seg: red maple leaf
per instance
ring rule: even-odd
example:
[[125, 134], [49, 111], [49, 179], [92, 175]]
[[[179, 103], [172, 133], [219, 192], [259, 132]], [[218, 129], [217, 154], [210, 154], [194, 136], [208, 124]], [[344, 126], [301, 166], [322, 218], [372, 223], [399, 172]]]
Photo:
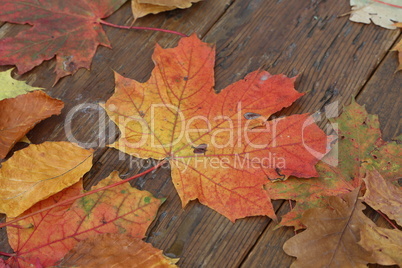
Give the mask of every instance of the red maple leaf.
[[110, 47], [109, 41], [100, 24], [101, 19], [109, 16], [121, 6], [127, 0], [5, 0], [1, 0], [0, 20], [15, 23], [32, 25], [33, 27], [14, 36], [0, 40], [0, 65], [16, 65], [20, 74], [27, 72], [43, 62], [56, 56], [56, 83], [59, 78], [75, 73], [81, 67], [89, 69], [91, 61], [99, 45]]

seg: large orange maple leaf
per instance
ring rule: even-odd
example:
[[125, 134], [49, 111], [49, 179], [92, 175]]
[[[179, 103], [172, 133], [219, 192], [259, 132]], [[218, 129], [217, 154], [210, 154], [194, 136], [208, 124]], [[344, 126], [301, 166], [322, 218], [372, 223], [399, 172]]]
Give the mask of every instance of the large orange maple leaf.
[[140, 158], [168, 159], [172, 172], [172, 179], [184, 206], [190, 201], [196, 199], [232, 220], [248, 216], [263, 215], [275, 218], [275, 214], [268, 195], [262, 188], [269, 180], [284, 179], [291, 175], [302, 177], [310, 177], [318, 175], [314, 167], [318, 160], [317, 157], [326, 151], [327, 142], [326, 135], [313, 123], [308, 114], [298, 115], [267, 121], [269, 116], [285, 107], [289, 106], [303, 94], [294, 89], [294, 78], [288, 78], [283, 75], [272, 75], [264, 71], [258, 71], [251, 73], [243, 80], [237, 82], [217, 94], [213, 91], [215, 50], [213, 45], [202, 42], [195, 35], [182, 39], [176, 48], [166, 49], [157, 46], [153, 56], [155, 67], [149, 80], [143, 84], [116, 74], [116, 91], [105, 105], [105, 109], [112, 120], [118, 125], [121, 132], [120, 139], [110, 146]]

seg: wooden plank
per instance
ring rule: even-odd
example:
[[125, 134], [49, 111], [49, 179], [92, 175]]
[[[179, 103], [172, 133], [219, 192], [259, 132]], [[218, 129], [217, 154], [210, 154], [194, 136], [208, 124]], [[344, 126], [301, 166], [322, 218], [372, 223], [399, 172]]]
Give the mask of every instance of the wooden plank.
[[402, 92], [402, 72], [396, 72], [398, 64], [397, 52], [390, 52], [363, 89], [357, 97], [357, 103], [364, 104], [367, 110], [371, 114], [378, 114], [382, 132], [383, 132], [383, 139], [388, 141], [397, 137], [402, 134], [401, 128], [402, 126], [401, 122]]
[[[401, 134], [401, 115], [402, 99], [401, 95], [402, 89], [402, 72], [394, 73], [398, 65], [397, 57], [395, 52], [389, 52], [381, 64], [358, 95], [356, 99], [359, 104], [364, 105], [370, 114], [378, 114], [382, 133], [385, 140], [389, 141], [393, 138]], [[282, 248], [283, 244], [291, 237], [293, 236], [293, 232], [291, 228], [283, 228], [273, 231], [275, 225], [271, 223], [264, 232], [261, 237], [243, 263], [242, 267], [289, 267], [295, 258], [286, 255], [282, 250], [275, 251], [275, 254], [267, 254], [268, 251], [272, 249], [272, 244], [276, 245]], [[372, 209], [368, 208], [366, 213], [378, 226], [383, 227], [392, 228], [385, 219]], [[285, 203], [280, 209], [278, 213], [283, 214], [290, 209]], [[379, 265], [370, 265], [370, 267], [384, 267]], [[386, 266], [389, 267], [399, 267], [397, 266]], [[279, 231], [279, 234], [274, 233]]]

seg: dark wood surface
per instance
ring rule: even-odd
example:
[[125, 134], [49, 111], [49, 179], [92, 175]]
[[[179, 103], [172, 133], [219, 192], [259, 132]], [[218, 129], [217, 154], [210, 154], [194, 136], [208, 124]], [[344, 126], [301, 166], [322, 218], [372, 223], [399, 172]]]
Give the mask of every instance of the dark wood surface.
[[[169, 29], [189, 34], [196, 32], [205, 41], [217, 44], [216, 77], [216, 87], [217, 91], [242, 78], [249, 72], [262, 68], [274, 74], [283, 73], [289, 76], [298, 75], [297, 91], [309, 92], [289, 108], [281, 111], [278, 115], [320, 111], [328, 104], [336, 103], [340, 110], [355, 96], [360, 104], [365, 104], [370, 113], [378, 114], [385, 139], [389, 140], [401, 134], [401, 104], [402, 72], [395, 73], [397, 65], [397, 53], [389, 51], [401, 36], [399, 30], [387, 30], [377, 26], [350, 22], [347, 16], [339, 16], [350, 11], [349, 1], [291, 0], [282, 1], [272, 0], [205, 0], [186, 10], [177, 10], [139, 19], [134, 25]], [[150, 229], [146, 240], [171, 257], [180, 257], [179, 267], [288, 267], [293, 260], [282, 251], [282, 244], [295, 233], [289, 228], [274, 229], [277, 224], [265, 217], [252, 217], [231, 222], [224, 217], [195, 201], [183, 208], [167, 170], [161, 170], [136, 180], [133, 185], [138, 188], [148, 190], [158, 197], [167, 197]], [[65, 101], [65, 107], [61, 115], [44, 121], [36, 126], [27, 136], [34, 144], [50, 140], [66, 140], [64, 125], [68, 112], [78, 104], [95, 104], [106, 101], [114, 92], [113, 70], [127, 77], [141, 81], [147, 80], [153, 67], [151, 56], [156, 42], [167, 48], [176, 45], [179, 37], [170, 34], [141, 31], [130, 31], [104, 27], [114, 49], [100, 47], [95, 55], [90, 71], [81, 69], [74, 75], [62, 79], [53, 88], [55, 60], [48, 61], [26, 74], [15, 78], [27, 80], [29, 84], [46, 88], [48, 94]], [[122, 159], [116, 150], [102, 147], [96, 151], [93, 167], [83, 180], [87, 188], [104, 178], [113, 170], [118, 170], [124, 178], [145, 170], [140, 167], [145, 162], [125, 155]], [[71, 120], [74, 134], [80, 142], [99, 142], [100, 134], [106, 137], [107, 144], [111, 142], [119, 135], [113, 133], [114, 125], [108, 121], [109, 127], [103, 134], [99, 132], [99, 110], [87, 109]], [[130, 5], [126, 4], [106, 21], [121, 25], [132, 25]], [[0, 37], [14, 35], [26, 26], [0, 24]], [[289, 211], [289, 203], [285, 201], [274, 201], [279, 216]], [[11, 252], [5, 237], [5, 230], [0, 230], [0, 251]], [[386, 222], [371, 212], [371, 217], [383, 226]], [[319, 125], [324, 129], [327, 122], [324, 118]], [[5, 65], [0, 71], [10, 68]]]

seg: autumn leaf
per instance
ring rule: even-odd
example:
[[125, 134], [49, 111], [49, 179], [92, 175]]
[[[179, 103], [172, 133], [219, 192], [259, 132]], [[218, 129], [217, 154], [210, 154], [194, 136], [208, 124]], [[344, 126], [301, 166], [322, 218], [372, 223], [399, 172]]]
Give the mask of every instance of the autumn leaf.
[[32, 145], [14, 153], [13, 157], [3, 163], [0, 172], [0, 212], [6, 214], [10, 217], [15, 217], [19, 215], [36, 203], [47, 198], [52, 195], [77, 182], [91, 167], [93, 150], [88, 150], [81, 148], [74, 144], [67, 142], [47, 142], [37, 145]]
[[11, 73], [13, 69], [9, 69], [0, 73], [0, 101], [9, 98], [14, 98], [20, 95], [30, 92], [30, 91], [41, 90], [42, 88], [37, 87], [33, 87], [29, 85], [28, 85], [23, 81], [16, 80], [12, 78]]
[[3, 0], [0, 12], [0, 20], [20, 24], [28, 24], [34, 26], [26, 31], [21, 32], [14, 37], [10, 37], [0, 40], [0, 65], [16, 65], [20, 75], [27, 72], [43, 62], [56, 56], [56, 81], [62, 77], [73, 74], [81, 67], [89, 69], [91, 61], [99, 44], [110, 48], [109, 41], [100, 24], [101, 19], [109, 16], [121, 6], [127, 0], [71, 0], [67, 2], [63, 0], [45, 0], [41, 1], [31, 0]]
[[0, 258], [0, 268], [12, 268], [7, 264], [6, 264], [4, 260]]
[[305, 212], [301, 220], [303, 224], [307, 227], [307, 230], [297, 235], [286, 241], [283, 247], [284, 251], [289, 255], [298, 257], [291, 267], [343, 267], [347, 268], [366, 267], [367, 263], [379, 263], [385, 265], [391, 265], [395, 263], [386, 263], [384, 259], [378, 258], [358, 244], [360, 240], [360, 230], [366, 226], [376, 226], [373, 222], [362, 213], [365, 207], [358, 198], [359, 188], [353, 191], [340, 197], [337, 196], [329, 197], [329, 208], [314, 208]]
[[400, 172], [402, 160], [401, 145], [394, 142], [386, 142], [381, 139], [378, 117], [374, 115], [369, 115], [365, 109], [353, 100], [350, 105], [344, 108], [343, 113], [337, 118], [331, 121], [338, 130], [339, 137], [337, 146], [338, 150], [330, 153], [328, 156], [339, 160], [337, 165], [321, 161], [316, 166], [320, 177], [308, 179], [298, 179], [292, 178], [279, 184], [273, 183], [267, 183], [266, 188], [272, 199], [291, 199], [297, 201], [295, 208], [287, 214], [283, 216], [280, 225], [285, 226], [293, 226], [297, 229], [305, 228], [300, 220], [303, 213], [310, 208], [328, 207], [328, 196], [334, 196], [346, 193], [360, 186], [367, 170], [377, 169], [387, 181], [397, 184], [397, 179]]
[[[8, 227], [7, 231], [10, 244], [16, 254], [6, 261], [13, 267], [29, 267], [38, 260], [45, 267], [53, 265], [62, 258], [80, 241], [97, 234], [108, 233], [123, 233], [139, 239], [143, 238], [147, 229], [155, 217], [159, 207], [164, 200], [156, 199], [148, 192], [135, 189], [128, 184], [123, 184], [118, 186], [82, 197], [71, 204], [59, 206], [43, 213], [38, 214], [18, 222], [23, 228]], [[23, 215], [31, 213], [76, 196], [83, 192], [82, 181], [45, 200], [38, 203]], [[93, 190], [109, 185], [120, 180], [117, 172], [113, 172], [109, 177], [101, 181]]]
[[[202, 42], [195, 35], [182, 39], [176, 48], [166, 49], [156, 46], [153, 58], [156, 65], [149, 80], [145, 83], [140, 83], [116, 74], [116, 91], [104, 106], [111, 119], [117, 124], [121, 132], [120, 139], [110, 146], [140, 158], [168, 159], [172, 170], [172, 179], [184, 206], [190, 201], [196, 199], [232, 220], [253, 215], [267, 215], [274, 219], [275, 215], [269, 197], [263, 189], [263, 185], [270, 179], [285, 179], [291, 175], [302, 177], [311, 177], [317, 174], [314, 166], [318, 159], [309, 152], [307, 148], [324, 154], [327, 147], [326, 136], [313, 122], [308, 114], [295, 115], [266, 122], [267, 118], [274, 113], [290, 105], [303, 94], [294, 89], [294, 78], [288, 78], [283, 75], [272, 75], [264, 71], [258, 71], [248, 74], [245, 79], [231, 85], [218, 94], [213, 91], [214, 81], [213, 71], [215, 50], [213, 46]], [[255, 117], [260, 118], [263, 126], [255, 127]]]
[[368, 172], [367, 177], [363, 179], [366, 185], [366, 190], [365, 194], [362, 199], [366, 203], [375, 210], [379, 210], [387, 215], [391, 219], [395, 220], [398, 224], [402, 226], [402, 192], [401, 188], [394, 185], [390, 182], [385, 180], [376, 170], [372, 172]]
[[193, 3], [201, 1], [202, 0], [138, 0], [139, 3], [145, 4], [149, 4], [163, 6], [174, 6], [178, 8], [187, 8], [191, 6], [192, 4]]
[[35, 91], [10, 99], [5, 99], [0, 102], [0, 158], [5, 158], [15, 143], [22, 139], [37, 123], [53, 115], [59, 115], [64, 106], [64, 103], [57, 99], [52, 98], [43, 92], [39, 91]]
[[399, 230], [394, 229], [394, 230], [379, 227], [375, 226], [366, 225], [361, 230], [361, 241], [358, 243], [366, 249], [366, 250], [374, 252], [378, 256], [376, 257], [384, 259], [383, 263], [396, 264], [402, 267], [402, 232]]
[[179, 260], [169, 258], [163, 255], [161, 250], [155, 248], [150, 244], [145, 242], [140, 239], [131, 237], [124, 234], [101, 234], [89, 238], [78, 243], [62, 260], [58, 265], [58, 267], [81, 267], [85, 268], [110, 267], [128, 267], [139, 268], [143, 267], [152, 268], [171, 268], [178, 267], [174, 264]]
[[194, 3], [202, 0], [131, 0], [132, 10], [133, 15], [135, 19], [145, 16], [149, 14], [155, 14], [166, 11], [172, 10], [178, 8], [185, 9], [183, 8], [188, 8]]
[[364, 23], [369, 25], [372, 21], [375, 24], [388, 29], [395, 29], [394, 22], [402, 22], [402, 8], [400, 0], [389, 0], [385, 1], [373, 0], [350, 0], [350, 4], [352, 8], [350, 19], [351, 21]]
[[[393, 51], [397, 51], [398, 52], [399, 64], [398, 68], [397, 69], [398, 71], [402, 70], [402, 40], [400, 41], [399, 41], [393, 49]], [[399, 27], [397, 28], [402, 28], [402, 22], [394, 24], [394, 26]]]

